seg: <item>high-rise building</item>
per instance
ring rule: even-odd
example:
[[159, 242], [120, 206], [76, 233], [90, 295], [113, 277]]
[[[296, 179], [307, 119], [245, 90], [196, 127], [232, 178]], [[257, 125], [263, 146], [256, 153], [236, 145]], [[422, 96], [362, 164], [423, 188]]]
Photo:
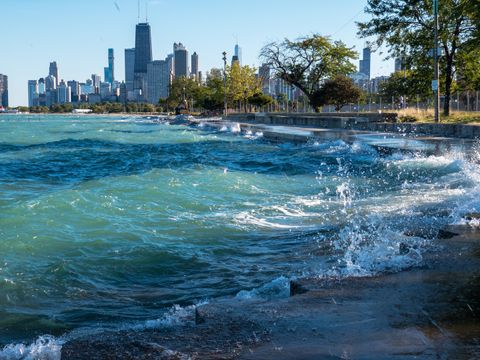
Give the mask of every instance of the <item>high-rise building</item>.
[[71, 91], [72, 102], [78, 102], [79, 97], [81, 94], [80, 88], [80, 84], [78, 81], [72, 80], [67, 82], [67, 85], [70, 87]]
[[94, 89], [94, 93], [98, 93], [100, 88], [101, 78], [101, 76], [96, 74], [92, 74], [91, 76], [93, 89]]
[[50, 75], [45, 78], [45, 87], [46, 91], [51, 91], [56, 89], [57, 87], [57, 80], [54, 75]]
[[130, 48], [132, 49], [125, 49], [125, 82], [127, 90], [128, 91], [133, 91], [134, 89], [134, 78], [135, 56], [135, 48]]
[[197, 81], [199, 81], [199, 58], [197, 53], [195, 52], [194, 52], [191, 57], [191, 76]]
[[50, 76], [54, 76], [56, 80], [55, 84], [55, 88], [58, 87], [58, 81], [59, 77], [58, 68], [56, 61], [52, 62], [51, 62], [49, 66], [49, 74]]
[[158, 61], [154, 61], [148, 64], [147, 67], [148, 98], [147, 99], [149, 103], [156, 104], [158, 103], [159, 99], [166, 99], [169, 95], [169, 89], [171, 84], [173, 71], [172, 66], [172, 62], [168, 57], [164, 60]]
[[39, 94], [43, 94], [44, 95], [46, 91], [45, 79], [44, 78], [40, 78], [38, 81], [38, 90]]
[[38, 81], [36, 80], [29, 80], [28, 83], [28, 105], [29, 107], [36, 106], [34, 105], [39, 96], [39, 92]]
[[239, 59], [237, 55], [233, 55], [232, 57], [231, 66], [234, 66], [236, 64], [240, 65], [240, 63]]
[[395, 61], [395, 72], [398, 72], [406, 70], [405, 58], [396, 58]]
[[170, 77], [173, 81], [173, 79], [175, 75], [175, 67], [174, 54], [168, 54], [165, 60], [167, 63], [168, 69], [170, 69]]
[[101, 82], [100, 85], [99, 92], [102, 100], [111, 100], [109, 99], [112, 95], [112, 93], [111, 84], [108, 82]]
[[242, 66], [242, 48], [237, 44], [236, 43], [234, 50], [234, 55], [241, 66]]
[[0, 107], [2, 107], [6, 108], [9, 106], [8, 91], [8, 76], [6, 75], [0, 74]]
[[147, 73], [147, 64], [152, 61], [151, 29], [149, 23], [140, 23], [136, 25], [135, 53], [135, 62], [134, 73]]
[[181, 77], [189, 77], [189, 60], [188, 51], [185, 46], [181, 43], [174, 43], [174, 73], [176, 78]]
[[134, 90], [138, 92], [143, 99], [147, 98], [147, 66], [152, 60], [151, 29], [149, 23], [140, 23], [136, 25], [135, 52], [134, 79]]
[[271, 80], [271, 68], [269, 64], [262, 64], [262, 65], [259, 69], [259, 78], [261, 82], [262, 86], [262, 92], [266, 94], [271, 94], [271, 88], [270, 84]]
[[367, 47], [363, 49], [363, 58], [364, 59], [360, 60], [359, 72], [365, 75], [370, 79], [371, 75], [371, 49]]
[[114, 74], [114, 49], [109, 47], [108, 52], [108, 67], [104, 67], [104, 74], [105, 82], [111, 83], [112, 85], [115, 79]]
[[60, 104], [72, 103], [71, 102], [71, 91], [70, 87], [66, 84], [64, 80], [62, 80], [59, 85], [57, 90], [58, 102]]
[[111, 76], [109, 80], [111, 80], [108, 82], [113, 83], [115, 80], [115, 70], [114, 72], [115, 67], [114, 63], [115, 63], [114, 53], [114, 49], [112, 48], [111, 47], [108, 51], [108, 61], [110, 72], [110, 76]]

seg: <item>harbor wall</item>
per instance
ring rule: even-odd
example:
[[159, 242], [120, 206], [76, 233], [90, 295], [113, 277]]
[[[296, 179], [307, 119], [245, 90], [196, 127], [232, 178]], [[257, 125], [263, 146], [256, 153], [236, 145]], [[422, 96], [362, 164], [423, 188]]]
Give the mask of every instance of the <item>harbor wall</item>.
[[227, 120], [236, 122], [245, 123], [288, 126], [318, 128], [355, 130], [423, 135], [429, 136], [473, 139], [480, 138], [480, 125], [462, 124], [408, 123], [400, 123], [396, 122], [396, 114], [389, 113], [385, 114], [371, 113], [311, 114], [262, 113], [251, 114], [231, 114], [226, 117]]

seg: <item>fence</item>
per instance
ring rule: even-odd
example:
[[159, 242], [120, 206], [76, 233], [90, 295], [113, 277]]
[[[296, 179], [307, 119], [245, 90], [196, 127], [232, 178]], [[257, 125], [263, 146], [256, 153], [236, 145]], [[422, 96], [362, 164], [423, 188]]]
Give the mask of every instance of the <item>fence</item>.
[[[420, 101], [420, 99], [407, 99], [407, 101], [403, 101], [402, 97], [398, 98], [387, 98], [376, 95], [372, 95], [362, 102], [354, 104], [349, 104], [342, 107], [341, 112], [377, 112], [396, 111], [402, 109], [433, 110], [433, 98], [426, 101]], [[457, 92], [451, 95], [450, 104], [451, 111], [468, 112], [480, 112], [480, 91], [468, 91], [464, 92]], [[259, 111], [264, 112], [279, 112], [310, 113], [315, 111], [306, 101], [295, 100], [293, 101], [276, 101], [272, 104], [260, 108], [256, 108], [250, 105], [246, 105], [249, 112]], [[229, 109], [229, 113], [240, 113], [245, 112], [245, 108], [242, 103], [236, 108]], [[322, 107], [321, 113], [332, 113], [336, 112], [335, 107], [331, 105]], [[444, 105], [444, 97], [441, 97], [440, 108], [443, 109]]]

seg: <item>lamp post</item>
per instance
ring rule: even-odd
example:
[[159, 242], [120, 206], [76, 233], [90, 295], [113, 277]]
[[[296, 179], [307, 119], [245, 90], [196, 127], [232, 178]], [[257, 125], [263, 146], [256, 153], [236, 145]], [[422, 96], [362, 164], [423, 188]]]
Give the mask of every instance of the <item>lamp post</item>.
[[434, 57], [434, 79], [432, 83], [432, 88], [434, 92], [434, 103], [435, 121], [437, 124], [440, 120], [439, 111], [440, 101], [440, 97], [439, 90], [440, 92], [439, 79], [439, 65], [438, 42], [438, 29], [439, 25], [438, 16], [438, 0], [433, 0], [434, 14], [434, 49], [433, 53]]
[[227, 54], [225, 51], [221, 54], [223, 55], [224, 67], [224, 116], [227, 116], [228, 114], [227, 99], [227, 76], [226, 72], [227, 60]]

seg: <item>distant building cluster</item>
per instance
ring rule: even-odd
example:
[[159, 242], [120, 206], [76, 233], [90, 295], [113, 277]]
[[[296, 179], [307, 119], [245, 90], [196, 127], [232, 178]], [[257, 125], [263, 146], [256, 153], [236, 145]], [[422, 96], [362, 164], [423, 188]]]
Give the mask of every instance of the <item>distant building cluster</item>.
[[263, 65], [259, 68], [258, 75], [261, 81], [262, 87], [262, 92], [278, 100], [285, 100], [294, 101], [299, 99], [303, 94], [298, 88], [275, 76], [271, 67], [269, 64], [261, 64]]
[[100, 75], [92, 74], [90, 78], [83, 82], [72, 80], [66, 82], [60, 78], [58, 65], [55, 61], [50, 63], [48, 76], [43, 77], [37, 80], [28, 80], [28, 104], [30, 107], [37, 106], [51, 106], [55, 104], [67, 104], [71, 103], [76, 104], [85, 103], [92, 104], [107, 101], [115, 102], [120, 100], [122, 84], [115, 80], [114, 65], [114, 49], [108, 49], [108, 67], [104, 67], [104, 74], [105, 80], [103, 83]]
[[[66, 81], [60, 78], [58, 65], [55, 61], [50, 63], [48, 76], [35, 80], [28, 80], [28, 96], [29, 106], [51, 106], [55, 104], [92, 104], [104, 102], [144, 102], [157, 104], [160, 99], [168, 97], [171, 84], [175, 77], [190, 77], [201, 83], [203, 74], [199, 70], [199, 56], [195, 51], [190, 57], [187, 48], [181, 43], [173, 44], [173, 53], [168, 55], [164, 60], [153, 60], [152, 49], [151, 29], [149, 23], [140, 23], [136, 25], [135, 42], [135, 48], [125, 49], [125, 81], [120, 82], [115, 79], [115, 56], [114, 49], [108, 49], [108, 66], [104, 68], [104, 78], [97, 74], [92, 74], [90, 78], [82, 82], [75, 80]], [[8, 85], [6, 75], [4, 81], [0, 73], [0, 105], [8, 106]], [[2, 98], [3, 93], [7, 94], [4, 101]]]
[[359, 87], [365, 92], [369, 94], [375, 94], [379, 92], [381, 86], [384, 82], [388, 80], [388, 76], [381, 76], [373, 78], [371, 76], [371, 50], [369, 47], [365, 47], [362, 52], [363, 58], [359, 62], [359, 71], [355, 73], [350, 75], [355, 84]]
[[190, 57], [187, 48], [181, 43], [174, 43], [172, 53], [167, 55], [164, 60], [153, 60], [152, 49], [151, 29], [149, 23], [140, 23], [136, 25], [135, 48], [125, 49], [125, 78], [126, 100], [136, 102], [147, 102], [155, 104], [161, 99], [166, 99], [169, 95], [170, 87], [174, 78], [185, 77], [190, 77], [200, 82], [202, 81], [199, 69], [199, 56], [195, 51]]

